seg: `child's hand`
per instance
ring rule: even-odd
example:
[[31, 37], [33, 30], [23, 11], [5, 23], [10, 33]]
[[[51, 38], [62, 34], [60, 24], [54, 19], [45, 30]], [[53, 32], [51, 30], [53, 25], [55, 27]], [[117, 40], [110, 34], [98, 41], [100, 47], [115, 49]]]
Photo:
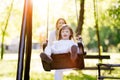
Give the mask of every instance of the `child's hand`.
[[81, 35], [79, 35], [75, 38], [78, 40], [82, 39]]

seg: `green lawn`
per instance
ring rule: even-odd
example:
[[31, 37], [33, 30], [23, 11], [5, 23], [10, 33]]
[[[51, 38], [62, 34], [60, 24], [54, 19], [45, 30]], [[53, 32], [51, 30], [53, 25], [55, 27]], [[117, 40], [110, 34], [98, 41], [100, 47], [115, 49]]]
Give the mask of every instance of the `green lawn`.
[[[4, 55], [4, 59], [0, 61], [0, 80], [16, 80], [17, 64], [17, 59], [18, 55], [15, 53], [11, 54], [13, 53], [8, 53]], [[42, 67], [42, 65], [39, 57], [39, 53], [32, 53], [31, 63], [30, 70], [30, 80], [54, 80], [54, 71], [49, 72], [45, 72]], [[73, 70], [73, 71], [71, 70], [69, 71], [65, 71], [64, 74], [64, 80], [96, 80], [97, 78], [97, 70], [79, 70], [77, 71]], [[105, 60], [102, 62], [107, 63], [119, 63], [120, 59], [120, 54], [109, 54], [111, 55], [111, 59], [109, 60]], [[115, 70], [110, 74], [108, 74], [109, 72], [110, 71], [103, 71], [103, 74], [106, 75], [112, 76], [110, 75], [115, 76], [120, 76], [120, 68], [115, 68]], [[95, 67], [97, 62], [98, 64], [98, 60], [85, 60], [85, 66], [92, 66], [94, 65]]]

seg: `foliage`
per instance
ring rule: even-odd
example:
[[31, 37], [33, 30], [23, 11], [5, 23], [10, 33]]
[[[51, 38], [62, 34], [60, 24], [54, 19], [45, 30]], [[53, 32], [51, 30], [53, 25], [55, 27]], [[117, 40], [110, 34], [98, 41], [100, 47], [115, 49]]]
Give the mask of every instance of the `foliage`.
[[[107, 10], [106, 14], [107, 12], [106, 16], [107, 15], [107, 17], [105, 17], [104, 21], [105, 19], [105, 23], [103, 25], [102, 24], [100, 28], [101, 40], [104, 51], [108, 51], [108, 48], [112, 46], [115, 46], [116, 48], [116, 51], [119, 51], [119, 48], [116, 47], [120, 42], [120, 35], [119, 37], [120, 31], [120, 26], [119, 28], [120, 24], [120, 21], [119, 23], [120, 19], [120, 1], [116, 2], [114, 2], [112, 6]], [[107, 40], [107, 44], [106, 42]], [[107, 22], [108, 21], [110, 22]]]
[[112, 5], [110, 9], [108, 9], [109, 13], [109, 15], [112, 21], [111, 25], [114, 25], [112, 26], [120, 28], [119, 25], [120, 27], [120, 0], [117, 1], [117, 2]]
[[94, 37], [96, 32], [95, 29], [89, 28], [88, 29], [90, 40], [90, 41], [87, 46], [89, 50], [90, 49], [98, 47], [94, 45], [98, 44], [97, 43], [97, 39], [96, 41]]
[[[106, 51], [113, 52], [111, 51], [118, 52], [120, 51], [120, 48], [116, 46], [118, 46], [120, 42], [120, 35], [119, 37], [120, 31], [120, 0], [116, 1], [114, 1], [108, 2], [109, 5], [106, 9], [106, 7], [102, 9], [105, 1], [103, 0], [104, 1], [100, 1], [99, 0], [100, 4], [103, 4], [103, 5], [98, 5], [98, 15], [99, 27], [100, 39], [102, 48], [103, 46], [103, 51], [108, 52]], [[87, 49], [95, 48], [97, 44], [97, 42], [94, 28], [92, 27], [87, 29], [89, 33], [90, 41], [86, 46], [89, 48]]]
[[14, 0], [12, 0], [10, 7], [8, 10], [7, 20], [6, 20], [4, 28], [2, 31], [2, 37], [1, 50], [1, 59], [3, 59], [4, 51], [4, 44], [5, 36], [8, 25], [9, 19], [11, 15], [12, 7], [13, 9], [13, 4]]
[[[103, 51], [107, 51], [111, 50], [108, 48], [113, 47], [114, 49], [117, 47], [116, 51], [120, 51], [120, 46], [119, 48], [120, 42], [120, 35], [119, 37], [120, 31], [120, 0], [97, 0], [98, 4], [97, 6], [98, 8], [98, 21], [100, 33], [101, 46], [103, 47]], [[66, 19], [67, 23], [71, 25], [74, 32], [78, 24], [77, 19], [78, 14], [79, 16], [80, 6], [80, 0], [76, 0], [77, 4], [77, 11], [75, 10], [76, 8], [75, 1], [73, 0], [56, 0], [54, 1], [50, 1], [49, 10], [49, 31], [53, 30], [57, 19], [60, 17], [62, 17]], [[36, 1], [37, 4], [33, 4], [33, 32], [32, 36], [33, 38], [33, 42], [43, 43], [46, 39], [46, 35], [47, 17], [47, 0], [34, 0]], [[97, 52], [97, 40], [95, 27], [94, 15], [93, 0], [85, 0], [85, 7], [84, 20], [82, 36], [85, 44], [85, 47], [91, 50], [94, 50], [94, 48]], [[17, 36], [18, 38], [20, 35], [21, 26], [22, 20], [23, 10], [24, 0], [15, 0], [13, 7], [8, 25], [8, 27], [5, 36], [6, 36], [5, 41], [6, 45], [10, 44], [11, 40]], [[2, 30], [6, 21], [7, 17], [5, 16], [8, 15], [7, 9], [9, 6], [11, 2], [10, 1], [12, 0], [2, 0], [0, 4], [0, 20], [0, 38], [1, 38]], [[39, 1], [39, 3], [37, 3], [37, 1]], [[1, 43], [1, 39], [0, 40]], [[18, 4], [19, 3], [21, 4]]]

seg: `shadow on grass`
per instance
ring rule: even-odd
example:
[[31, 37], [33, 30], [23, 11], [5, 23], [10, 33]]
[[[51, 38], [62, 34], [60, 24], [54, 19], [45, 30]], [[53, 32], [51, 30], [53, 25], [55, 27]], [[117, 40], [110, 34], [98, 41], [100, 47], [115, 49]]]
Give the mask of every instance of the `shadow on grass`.
[[65, 80], [96, 80], [96, 77], [91, 75], [84, 74], [80, 71], [77, 71], [76, 70], [77, 74], [73, 73], [69, 73], [71, 74], [65, 76], [64, 79]]

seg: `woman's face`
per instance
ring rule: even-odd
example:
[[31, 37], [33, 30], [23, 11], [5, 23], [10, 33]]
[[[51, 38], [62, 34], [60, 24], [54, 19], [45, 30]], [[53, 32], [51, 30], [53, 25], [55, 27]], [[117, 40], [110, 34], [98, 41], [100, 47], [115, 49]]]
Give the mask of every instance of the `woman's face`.
[[61, 36], [63, 40], [69, 40], [69, 38], [71, 34], [69, 29], [68, 28], [64, 28], [66, 29], [61, 30]]
[[64, 20], [60, 19], [62, 20], [59, 20], [57, 25], [57, 29], [61, 29], [59, 28], [64, 24], [65, 24]]

